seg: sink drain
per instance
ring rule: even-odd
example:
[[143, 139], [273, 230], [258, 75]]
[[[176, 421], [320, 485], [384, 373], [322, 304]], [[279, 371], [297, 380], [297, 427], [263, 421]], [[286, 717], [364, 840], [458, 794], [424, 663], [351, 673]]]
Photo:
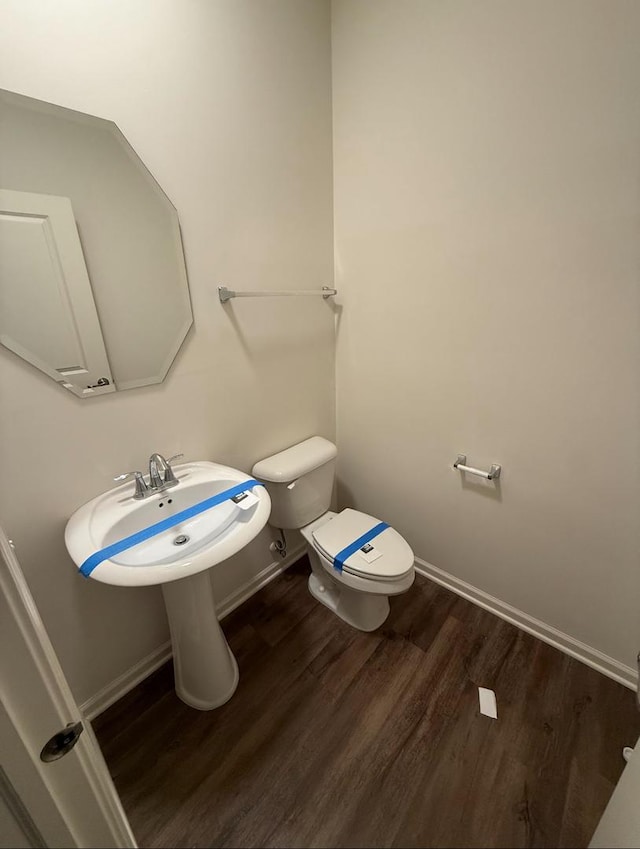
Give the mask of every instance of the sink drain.
[[181, 546], [188, 542], [190, 538], [186, 535], [179, 535], [174, 539], [173, 544], [177, 546]]

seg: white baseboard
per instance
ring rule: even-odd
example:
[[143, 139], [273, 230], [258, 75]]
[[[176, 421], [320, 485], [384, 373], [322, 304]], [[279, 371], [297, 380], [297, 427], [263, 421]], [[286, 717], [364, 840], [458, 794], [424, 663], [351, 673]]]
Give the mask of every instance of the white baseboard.
[[222, 619], [234, 610], [241, 604], [273, 580], [295, 562], [303, 556], [306, 550], [306, 546], [303, 542], [278, 562], [273, 562], [220, 602], [217, 610], [219, 619]]
[[[155, 650], [108, 684], [80, 705], [80, 709], [86, 718], [91, 721], [170, 659], [171, 655], [171, 643], [168, 641]], [[287, 557], [278, 562], [272, 562], [248, 581], [221, 601], [218, 605], [218, 615], [221, 620], [253, 595], [273, 580], [304, 554], [305, 546], [301, 545], [289, 553]]]
[[171, 642], [167, 641], [112, 681], [80, 705], [80, 709], [86, 718], [91, 721], [108, 707], [132, 689], [166, 662], [171, 656]]
[[638, 676], [636, 670], [541, 621], [423, 560], [416, 558], [416, 572], [507, 621], [519, 628], [600, 672], [627, 687], [636, 690], [638, 685]]

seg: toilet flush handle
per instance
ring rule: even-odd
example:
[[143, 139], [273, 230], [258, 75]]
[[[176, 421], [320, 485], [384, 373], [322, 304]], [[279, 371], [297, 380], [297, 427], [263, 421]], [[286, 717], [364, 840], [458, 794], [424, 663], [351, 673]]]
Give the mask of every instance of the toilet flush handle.
[[298, 482], [299, 479], [296, 479], [287, 485], [287, 489], [290, 490], [291, 490], [295, 487]]

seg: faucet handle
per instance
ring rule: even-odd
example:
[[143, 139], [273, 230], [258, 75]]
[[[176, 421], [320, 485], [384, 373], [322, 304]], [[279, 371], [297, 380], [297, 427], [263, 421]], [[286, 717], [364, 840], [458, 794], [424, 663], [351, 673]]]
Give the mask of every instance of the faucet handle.
[[183, 457], [184, 455], [183, 453], [179, 453], [170, 457], [166, 462], [167, 465], [165, 470], [164, 479], [165, 484], [168, 483], [177, 482], [175, 475], [171, 467], [171, 463], [176, 460]]
[[113, 481], [118, 482], [124, 481], [133, 477], [137, 474], [142, 474], [139, 472], [132, 471], [134, 472], [124, 473], [113, 477]]
[[141, 499], [146, 497], [149, 492], [149, 488], [141, 472], [137, 471], [133, 471], [131, 472], [122, 474], [113, 478], [114, 482], [119, 482], [133, 478], [135, 479], [135, 490], [134, 499]]

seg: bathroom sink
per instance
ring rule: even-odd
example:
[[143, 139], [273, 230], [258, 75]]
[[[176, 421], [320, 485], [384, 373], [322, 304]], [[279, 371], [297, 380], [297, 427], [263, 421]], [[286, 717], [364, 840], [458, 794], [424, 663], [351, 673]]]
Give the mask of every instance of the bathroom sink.
[[69, 553], [83, 575], [105, 583], [121, 586], [161, 585], [167, 613], [173, 653], [176, 694], [188, 705], [200, 710], [211, 710], [231, 699], [239, 680], [238, 667], [218, 621], [213, 586], [207, 570], [235, 554], [257, 536], [265, 525], [270, 514], [271, 502], [266, 489], [243, 472], [208, 461], [171, 466], [178, 483], [141, 499], [133, 498], [136, 491], [132, 483], [121, 485], [85, 503], [68, 520], [64, 539]]
[[[138, 586], [160, 584], [185, 578], [207, 569], [232, 556], [257, 536], [267, 522], [270, 510], [270, 500], [266, 490], [243, 472], [208, 461], [202, 461], [173, 466], [178, 485], [143, 500], [134, 500], [132, 483], [123, 484], [87, 502], [72, 515], [66, 527], [65, 542], [72, 559], [86, 576], [105, 583], [122, 586]], [[200, 512], [192, 509], [215, 496], [249, 480], [248, 490], [254, 497], [236, 503], [228, 498]], [[117, 543], [136, 534], [144, 537], [148, 529], [157, 524], [168, 527], [120, 551]], [[107, 557], [91, 567], [95, 559], [86, 566], [88, 560], [105, 549], [111, 550]], [[181, 514], [185, 517], [175, 525], [172, 520]], [[253, 502], [247, 507], [243, 502]]]

